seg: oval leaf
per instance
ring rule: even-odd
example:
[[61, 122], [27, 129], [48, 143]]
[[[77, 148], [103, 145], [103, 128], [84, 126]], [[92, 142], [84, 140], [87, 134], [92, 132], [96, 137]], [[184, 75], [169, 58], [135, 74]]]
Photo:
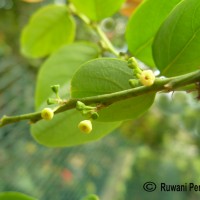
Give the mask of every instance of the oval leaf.
[[[133, 74], [132, 70], [127, 67], [127, 62], [118, 59], [108, 58], [102, 58], [100, 59], [96, 59], [88, 62], [82, 65], [80, 69], [74, 74], [71, 84], [71, 93], [72, 97], [77, 98], [93, 96], [111, 93], [128, 89], [130, 89], [129, 83], [129, 79], [133, 78]], [[135, 97], [122, 101], [115, 103], [99, 111], [99, 121], [119, 121], [128, 119], [132, 119], [137, 117], [143, 113], [150, 107], [154, 100], [154, 94], [147, 94]]]
[[36, 200], [36, 199], [21, 193], [17, 192], [3, 192], [1, 193], [0, 194], [0, 200]]
[[57, 49], [64, 44], [67, 44], [72, 42], [74, 38], [75, 32], [75, 24], [72, 17], [69, 14], [66, 6], [50, 5], [42, 8], [35, 13], [31, 18], [27, 26], [23, 30], [21, 37], [21, 49], [23, 54], [28, 57], [36, 58], [45, 56], [53, 52]]
[[165, 19], [176, 4], [178, 4], [181, 0], [146, 0], [137, 9], [133, 14], [130, 19], [127, 26], [126, 35], [126, 40], [128, 44], [128, 47], [131, 53], [137, 58], [146, 64], [151, 67], [155, 66], [152, 55], [152, 50], [151, 48], [153, 40], [160, 26]]
[[109, 0], [105, 1], [95, 0], [88, 0], [83, 2], [83, 0], [71, 0], [71, 1], [78, 11], [84, 14], [90, 19], [94, 21], [98, 21], [110, 16], [111, 16], [120, 9], [121, 5], [126, 1], [124, 0]]
[[198, 69], [200, 65], [200, 58], [199, 54], [200, 50], [200, 17], [199, 19], [200, 13], [200, 0], [191, 0], [189, 1], [183, 1], [176, 7], [163, 24], [160, 29], [155, 39], [153, 46], [153, 53], [156, 65], [159, 69], [163, 75], [169, 76], [180, 75], [186, 73], [191, 72]]
[[[50, 57], [43, 65], [40, 70], [38, 77], [36, 91], [36, 110], [42, 110], [40, 109], [47, 105], [44, 102], [53, 94], [49, 86], [56, 84], [60, 84], [61, 86], [60, 96], [68, 98], [69, 96], [69, 88], [71, 77], [81, 64], [85, 62], [98, 56], [99, 54], [99, 49], [95, 46], [91, 44], [85, 43], [77, 43], [69, 45], [63, 47]], [[93, 132], [89, 135], [85, 135], [78, 130], [78, 124], [83, 118], [79, 112], [75, 110], [71, 110], [66, 112], [58, 114], [50, 121], [40, 121], [32, 125], [31, 130], [33, 137], [41, 144], [52, 147], [65, 146], [69, 146], [76, 145], [91, 141], [96, 140], [102, 137], [110, 132], [117, 127], [121, 123], [105, 123], [93, 122]]]

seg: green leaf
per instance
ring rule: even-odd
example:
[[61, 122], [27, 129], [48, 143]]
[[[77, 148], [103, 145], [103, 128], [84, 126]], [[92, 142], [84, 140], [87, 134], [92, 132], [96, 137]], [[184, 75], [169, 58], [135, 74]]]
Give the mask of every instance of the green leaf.
[[64, 44], [70, 43], [74, 40], [75, 30], [75, 24], [73, 18], [69, 14], [66, 6], [60, 5], [49, 5], [40, 9], [33, 15], [28, 23], [23, 30], [21, 37], [21, 50], [24, 55], [28, 57], [36, 58], [45, 56], [55, 51]]
[[[53, 93], [50, 88], [51, 85], [57, 84], [61, 85], [60, 95], [63, 99], [63, 97], [69, 98], [69, 94], [70, 80], [75, 71], [78, 69], [81, 64], [85, 62], [98, 56], [99, 54], [99, 49], [95, 46], [89, 43], [75, 43], [63, 47], [50, 57], [43, 65], [40, 70], [38, 77], [36, 91], [36, 110], [42, 110], [40, 109], [47, 106], [44, 103]], [[70, 146], [80, 144], [91, 141], [96, 140], [102, 137], [110, 132], [117, 127], [121, 123], [105, 123], [93, 122], [93, 130], [90, 135], [86, 135], [80, 132], [78, 128], [78, 124], [83, 118], [79, 112], [75, 110], [70, 110], [68, 111], [57, 115], [50, 121], [40, 121], [33, 125], [32, 124], [31, 130], [33, 137], [40, 143], [44, 145], [53, 147], [62, 146]]]
[[41, 67], [39, 71], [37, 79], [36, 92], [35, 104], [37, 109], [46, 101], [48, 97], [49, 97], [54, 94], [53, 93], [50, 87], [50, 86], [58, 84], [62, 87], [62, 86], [65, 87], [64, 95], [66, 96], [67, 93], [69, 93], [69, 87], [72, 76], [81, 64], [91, 59], [98, 57], [98, 56], [100, 52], [97, 46], [90, 43], [79, 42], [71, 44], [63, 46], [63, 47], [58, 50], [47, 59]]
[[160, 26], [166, 18], [175, 5], [179, 3], [181, 0], [147, 0], [138, 7], [138, 8], [133, 14], [130, 19], [127, 26], [126, 34], [126, 38], [130, 52], [137, 58], [146, 64], [151, 67], [155, 67], [155, 66], [152, 55], [152, 50], [151, 48], [153, 40]]
[[99, 21], [107, 17], [111, 16], [120, 9], [120, 8], [125, 1], [126, 0], [108, 0], [104, 1], [100, 0], [88, 0], [83, 2], [83, 0], [71, 0], [71, 1], [78, 11], [82, 13], [88, 17], [90, 19], [94, 21]]
[[[71, 84], [71, 93], [72, 97], [77, 98], [93, 96], [111, 93], [128, 89], [130, 89], [129, 83], [129, 79], [133, 78], [133, 74], [132, 70], [127, 67], [127, 62], [118, 59], [108, 58], [102, 58], [100, 59], [96, 59], [88, 62], [82, 65], [80, 69], [74, 74]], [[115, 103], [99, 111], [99, 121], [119, 121], [128, 119], [132, 119], [137, 117], [146, 111], [151, 105], [153, 103], [155, 94], [146, 94], [139, 96], [135, 97]]]
[[84, 134], [78, 129], [78, 125], [80, 121], [84, 120], [84, 119], [78, 111], [74, 110], [69, 110], [69, 111], [55, 115], [55, 117], [50, 121], [45, 121], [43, 120], [38, 122], [34, 125], [32, 125], [31, 132], [32, 130], [32, 135], [38, 143], [51, 147], [55, 147], [70, 146], [82, 144], [88, 142], [97, 140], [101, 138], [109, 133], [121, 124], [119, 122], [111, 123], [103, 123], [94, 121], [92, 122], [93, 128], [92, 132], [89, 134]]
[[93, 194], [90, 194], [88, 195], [82, 199], [80, 200], [99, 200], [99, 197], [97, 195]]
[[200, 13], [200, 0], [185, 0], [180, 3], [173, 11], [168, 17], [161, 27], [158, 33], [155, 38], [153, 46], [153, 53], [156, 65], [159, 69], [163, 75], [170, 76], [179, 75], [197, 70], [200, 65], [200, 58], [199, 54], [200, 50], [200, 17], [199, 19]]
[[0, 200], [36, 200], [36, 199], [31, 197], [18, 192], [3, 192], [1, 193], [0, 194]]

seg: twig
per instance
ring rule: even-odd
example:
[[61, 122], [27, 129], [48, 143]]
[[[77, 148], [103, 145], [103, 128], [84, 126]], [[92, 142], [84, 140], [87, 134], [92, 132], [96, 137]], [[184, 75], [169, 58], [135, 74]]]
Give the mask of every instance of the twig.
[[[74, 98], [64, 101], [65, 103], [57, 108], [53, 114], [57, 114], [68, 110], [76, 108], [76, 101], [80, 101], [88, 105], [93, 104], [109, 105], [114, 103], [120, 101], [130, 98], [154, 92], [159, 92], [163, 91], [168, 92], [173, 91], [181, 87], [194, 83], [200, 82], [200, 70], [196, 71], [188, 74], [170, 78], [157, 78], [155, 82], [151, 87], [146, 86], [136, 87], [138, 88], [129, 89], [113, 93], [82, 98]], [[41, 116], [41, 112], [32, 112], [34, 113], [30, 113], [16, 116], [3, 116], [0, 120], [0, 127], [5, 126], [5, 125], [17, 122], [24, 120], [28, 120], [31, 122], [29, 123], [34, 123], [42, 119]]]
[[121, 59], [121, 57], [120, 53], [116, 50], [106, 35], [101, 29], [99, 25], [95, 22], [90, 21], [90, 19], [86, 16], [78, 12], [74, 6], [72, 5], [74, 4], [69, 4], [68, 7], [69, 11], [73, 14], [77, 16], [86, 24], [96, 32], [99, 37], [101, 41], [104, 45], [102, 46], [105, 46], [105, 50], [109, 51], [115, 55], [116, 57], [120, 57]]

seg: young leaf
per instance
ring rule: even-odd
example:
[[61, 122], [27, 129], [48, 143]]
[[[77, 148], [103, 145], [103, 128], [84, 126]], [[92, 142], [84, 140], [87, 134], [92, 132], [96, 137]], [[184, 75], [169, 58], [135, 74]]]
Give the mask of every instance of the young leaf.
[[130, 52], [137, 58], [146, 64], [151, 67], [155, 67], [155, 65], [152, 56], [152, 52], [151, 48], [154, 37], [160, 26], [170, 12], [181, 0], [146, 0], [141, 4], [133, 14], [130, 19], [127, 26], [126, 34], [126, 38]]
[[121, 5], [126, 1], [124, 0], [109, 0], [105, 1], [99, 0], [88, 0], [83, 2], [83, 0], [71, 0], [71, 1], [78, 11], [84, 14], [90, 19], [94, 21], [99, 21], [107, 17], [111, 16], [120, 9]]
[[[132, 70], [128, 67], [126, 62], [118, 59], [108, 58], [99, 58], [101, 59], [96, 59], [88, 62], [82, 65], [73, 77], [71, 84], [71, 97], [77, 98], [93, 96], [111, 93], [128, 89], [130, 89], [129, 83], [129, 79], [133, 78], [133, 74]], [[146, 94], [139, 96], [135, 97], [115, 103], [99, 111], [99, 121], [120, 121], [128, 119], [132, 119], [137, 117], [146, 111], [151, 105], [153, 103], [155, 94]]]
[[4, 192], [0, 193], [0, 200], [37, 200], [34, 198], [21, 193], [17, 192]]
[[75, 24], [72, 17], [69, 14], [66, 6], [50, 5], [44, 7], [39, 10], [33, 15], [28, 23], [23, 30], [21, 37], [21, 50], [24, 55], [28, 57], [36, 58], [45, 56], [53, 52], [63, 45], [63, 44], [67, 44], [72, 42], [74, 38], [75, 32]]
[[200, 50], [200, 17], [199, 19], [200, 13], [200, 0], [185, 0], [180, 3], [173, 11], [168, 17], [161, 27], [155, 38], [153, 46], [153, 53], [156, 65], [159, 69], [163, 75], [170, 76], [179, 75], [193, 71], [199, 69], [200, 63], [200, 58], [199, 54]]
[[[45, 101], [54, 94], [51, 91], [50, 86], [56, 84], [61, 84], [61, 92], [60, 96], [63, 98], [69, 98], [69, 83], [72, 76], [81, 64], [85, 62], [98, 56], [99, 54], [99, 49], [95, 46], [89, 43], [73, 43], [75, 44], [68, 45], [61, 48], [46, 61], [40, 70], [38, 77], [36, 91], [36, 109], [39, 110], [44, 107]], [[50, 121], [40, 121], [32, 125], [31, 130], [33, 137], [40, 143], [44, 145], [53, 147], [60, 146], [69, 146], [76, 145], [91, 141], [96, 140], [102, 137], [110, 132], [117, 127], [121, 123], [105, 123], [93, 122], [93, 130], [91, 135], [85, 135], [79, 131], [78, 127], [78, 123], [84, 119], [78, 111], [74, 110], [70, 110], [68, 111], [54, 116], [54, 118]]]

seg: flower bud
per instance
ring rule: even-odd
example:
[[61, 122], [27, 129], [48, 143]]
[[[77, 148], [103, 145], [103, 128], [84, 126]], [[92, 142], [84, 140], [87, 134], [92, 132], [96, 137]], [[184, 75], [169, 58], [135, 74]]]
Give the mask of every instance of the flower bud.
[[44, 108], [41, 113], [41, 117], [46, 120], [51, 120], [53, 118], [54, 114], [53, 110], [49, 108]]
[[133, 57], [132, 57], [128, 59], [128, 67], [132, 69], [138, 68], [138, 64], [136, 59]]
[[52, 86], [51, 87], [52, 91], [56, 94], [57, 94], [60, 88], [60, 85], [54, 85]]
[[91, 118], [94, 120], [98, 119], [99, 115], [97, 112], [92, 112], [91, 114]]
[[84, 110], [86, 106], [85, 105], [85, 104], [80, 101], [77, 101], [76, 105], [76, 109], [79, 111], [80, 111]]
[[133, 88], [138, 87], [140, 84], [139, 80], [137, 79], [129, 79], [129, 85]]
[[152, 70], [146, 70], [142, 71], [139, 77], [140, 82], [145, 86], [149, 86], [153, 85], [155, 80], [155, 76]]
[[47, 104], [50, 105], [58, 103], [55, 99], [51, 98], [48, 98], [47, 100]]
[[87, 134], [89, 134], [92, 130], [92, 124], [90, 120], [84, 120], [80, 122], [78, 126], [79, 129], [83, 132]]

